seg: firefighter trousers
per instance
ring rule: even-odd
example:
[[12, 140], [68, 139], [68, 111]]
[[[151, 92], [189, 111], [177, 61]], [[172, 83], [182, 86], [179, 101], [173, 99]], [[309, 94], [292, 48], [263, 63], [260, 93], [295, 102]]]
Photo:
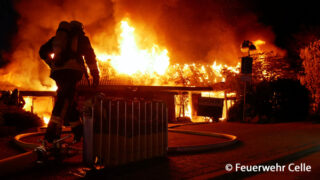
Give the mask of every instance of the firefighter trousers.
[[60, 139], [62, 125], [70, 125], [76, 137], [80, 135], [82, 131], [79, 127], [82, 125], [80, 121], [80, 114], [77, 109], [77, 105], [75, 100], [76, 88], [77, 83], [81, 80], [82, 76], [83, 75], [81, 71], [73, 70], [61, 70], [52, 73], [52, 78], [55, 80], [58, 87], [56, 100], [55, 103], [45, 136], [45, 138], [49, 143], [56, 139]]

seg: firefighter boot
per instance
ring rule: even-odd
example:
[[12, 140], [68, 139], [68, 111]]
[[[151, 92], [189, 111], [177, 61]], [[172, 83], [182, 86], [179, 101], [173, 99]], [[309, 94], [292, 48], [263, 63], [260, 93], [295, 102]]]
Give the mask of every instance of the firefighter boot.
[[47, 128], [47, 130], [45, 134], [45, 140], [46, 140], [50, 143], [51, 143], [55, 140], [60, 139], [61, 131], [62, 129], [61, 122], [59, 122], [60, 118], [58, 117], [56, 117], [52, 116]]
[[83, 128], [82, 124], [78, 124], [77, 126], [72, 127], [72, 131], [74, 135], [74, 143], [80, 142], [83, 135]]

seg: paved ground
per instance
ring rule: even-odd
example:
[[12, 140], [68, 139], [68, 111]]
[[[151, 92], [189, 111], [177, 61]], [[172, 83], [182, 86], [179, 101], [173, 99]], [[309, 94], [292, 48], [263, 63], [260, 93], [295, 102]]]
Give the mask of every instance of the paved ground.
[[[263, 125], [259, 124], [227, 123], [219, 123], [181, 126], [175, 128], [197, 131], [205, 131], [232, 134], [238, 136], [240, 143], [226, 149], [217, 150], [190, 154], [169, 154], [168, 158], [148, 161], [102, 172], [92, 172], [87, 173], [87, 177], [92, 178], [137, 179], [135, 178], [152, 179], [162, 179], [166, 178], [177, 179], [185, 178], [206, 179], [214, 177], [223, 179], [230, 178], [251, 178], [255, 179], [259, 178], [290, 178], [297, 177], [310, 179], [319, 176], [320, 168], [320, 124], [306, 123], [293, 123], [267, 124]], [[24, 179], [28, 178], [45, 179], [76, 179], [75, 174], [80, 174], [84, 167], [81, 163], [81, 157], [74, 157], [61, 164], [50, 164], [44, 167], [39, 167], [27, 172], [12, 176], [13, 179]], [[273, 164], [280, 162], [281, 164], [298, 163], [302, 162], [312, 166], [312, 173], [293, 173], [289, 172], [275, 173], [262, 173], [258, 174], [246, 173], [236, 173], [232, 171], [228, 175], [225, 166], [228, 162], [233, 165], [240, 163], [244, 165]], [[217, 142], [221, 140], [213, 139], [201, 136], [184, 135], [173, 133], [169, 133], [169, 146], [188, 144], [197, 144]], [[5, 145], [0, 142], [1, 146]]]
[[0, 155], [0, 159], [1, 159], [15, 155], [20, 153], [23, 151], [17, 150], [19, 149], [12, 147], [14, 146], [12, 142], [9, 140], [13, 138], [14, 137], [0, 137], [0, 148], [1, 146]]
[[[249, 178], [252, 179], [275, 179], [280, 177], [288, 179], [309, 179], [307, 180], [314, 179], [319, 179], [320, 175], [320, 151], [319, 151], [317, 152], [316, 152], [301, 158], [295, 161], [290, 162], [289, 164], [293, 163], [300, 166], [301, 162], [303, 164], [310, 165], [311, 167], [311, 172], [292, 172], [288, 170], [288, 164], [286, 164], [286, 168], [285, 172], [276, 172], [262, 173], [252, 177]], [[292, 170], [292, 166], [291, 164], [290, 170]]]
[[193, 146], [197, 146], [202, 145], [219, 143], [227, 141], [225, 139], [212, 137], [208, 136], [198, 136], [187, 134], [177, 133], [169, 132], [168, 135], [168, 140], [169, 148], [172, 147], [176, 147]]

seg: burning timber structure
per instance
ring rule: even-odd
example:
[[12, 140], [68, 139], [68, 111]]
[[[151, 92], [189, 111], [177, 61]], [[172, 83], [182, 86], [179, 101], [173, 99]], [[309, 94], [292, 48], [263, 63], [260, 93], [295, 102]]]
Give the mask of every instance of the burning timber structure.
[[[128, 85], [102, 84], [98, 87], [94, 89], [82, 83], [78, 87], [78, 95], [81, 97], [89, 97], [95, 94], [101, 93], [112, 99], [128, 99], [153, 100], [165, 102], [168, 108], [168, 122], [176, 122], [186, 119], [178, 117], [190, 117], [190, 118], [198, 116], [211, 117], [219, 118], [220, 117], [210, 113], [210, 108], [203, 106], [210, 105], [224, 106], [227, 104], [222, 101], [224, 100], [233, 101], [236, 99], [232, 97], [225, 97], [213, 98], [209, 96], [201, 97], [203, 92], [209, 93], [216, 89], [215, 87], [194, 87], [172, 86], [148, 86]], [[43, 110], [39, 110], [40, 107], [47, 106], [46, 111], [51, 110], [53, 106], [56, 95], [56, 91], [20, 91], [20, 94], [27, 102], [25, 110], [30, 111], [38, 115], [47, 122], [51, 114], [44, 114]], [[212, 102], [212, 98], [219, 101]], [[214, 112], [215, 114], [219, 114], [218, 112]], [[194, 119], [192, 121], [200, 121]], [[1, 94], [5, 91], [1, 91]]]

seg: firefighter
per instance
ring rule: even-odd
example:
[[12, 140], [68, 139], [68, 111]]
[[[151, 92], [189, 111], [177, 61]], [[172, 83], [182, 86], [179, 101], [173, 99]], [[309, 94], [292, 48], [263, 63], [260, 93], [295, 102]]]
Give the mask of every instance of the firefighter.
[[91, 76], [93, 77], [93, 87], [97, 87], [99, 83], [99, 74], [97, 66], [96, 57], [94, 51], [91, 46], [89, 39], [84, 32], [82, 23], [75, 21], [68, 22], [62, 21], [59, 26], [55, 36], [51, 38], [48, 42], [41, 46], [39, 53], [41, 58], [48, 64], [51, 69], [50, 77], [55, 80], [58, 88], [57, 92], [57, 96], [50, 120], [45, 135], [45, 140], [50, 143], [57, 139], [59, 139], [61, 134], [62, 125], [69, 123], [74, 134], [74, 141], [78, 142], [81, 140], [82, 132], [82, 125], [80, 121], [80, 115], [76, 107], [77, 107], [75, 100], [76, 84], [81, 80], [84, 74], [88, 78], [87, 71], [84, 64], [84, 60], [89, 68]]

